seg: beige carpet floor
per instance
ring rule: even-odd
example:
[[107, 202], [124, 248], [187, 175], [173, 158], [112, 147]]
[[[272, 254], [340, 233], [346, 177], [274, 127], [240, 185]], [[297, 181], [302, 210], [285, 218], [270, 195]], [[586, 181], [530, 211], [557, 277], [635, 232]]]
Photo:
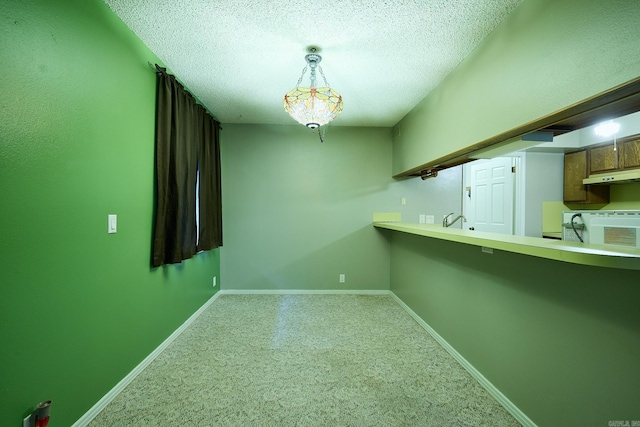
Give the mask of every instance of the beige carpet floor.
[[93, 420], [90, 426], [472, 426], [516, 426], [521, 425], [461, 367], [448, 353], [389, 296], [337, 295], [221, 295], [203, 313]]

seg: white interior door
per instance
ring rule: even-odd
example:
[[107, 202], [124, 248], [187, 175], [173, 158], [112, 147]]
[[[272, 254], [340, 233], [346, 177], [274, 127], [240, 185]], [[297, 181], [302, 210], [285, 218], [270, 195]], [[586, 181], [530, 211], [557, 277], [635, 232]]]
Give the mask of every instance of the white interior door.
[[513, 234], [514, 200], [514, 187], [515, 175], [512, 171], [513, 159], [506, 156], [492, 159], [475, 161], [469, 165], [470, 177], [468, 184], [467, 196], [468, 216], [465, 228], [471, 228], [475, 230], [507, 234]]

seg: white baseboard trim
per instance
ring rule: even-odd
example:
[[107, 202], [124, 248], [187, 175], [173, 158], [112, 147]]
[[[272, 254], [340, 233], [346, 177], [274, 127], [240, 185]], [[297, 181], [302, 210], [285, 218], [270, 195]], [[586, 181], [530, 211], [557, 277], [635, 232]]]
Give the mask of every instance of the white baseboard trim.
[[299, 294], [307, 294], [311, 295], [316, 294], [365, 295], [390, 295], [390, 290], [302, 290], [280, 289], [258, 289], [254, 290], [236, 289], [225, 289], [218, 292], [222, 294], [235, 295], [261, 295], [265, 294], [276, 295]]
[[489, 392], [513, 417], [525, 427], [537, 427], [535, 423], [530, 419], [514, 404], [503, 394], [459, 353], [443, 338], [421, 318], [394, 293], [389, 291], [392, 298], [402, 307], [406, 310], [408, 314], [412, 317], [450, 354], [458, 361], [467, 372], [479, 382], [481, 386]]
[[119, 382], [102, 398], [79, 419], [71, 427], [85, 427], [128, 385], [163, 351], [215, 300], [220, 296], [221, 292], [219, 291], [206, 302], [150, 354], [127, 375]]

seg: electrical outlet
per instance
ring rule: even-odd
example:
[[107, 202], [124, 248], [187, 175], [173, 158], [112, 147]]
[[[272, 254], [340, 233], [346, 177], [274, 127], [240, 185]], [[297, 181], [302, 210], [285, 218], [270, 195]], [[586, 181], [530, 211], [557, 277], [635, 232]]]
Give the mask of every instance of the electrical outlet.
[[346, 275], [344, 274], [340, 274], [339, 277], [339, 282], [341, 283], [345, 283], [346, 281]]
[[419, 217], [419, 223], [421, 224], [425, 224], [426, 221], [425, 216], [424, 214], [420, 214]]
[[217, 276], [214, 276], [212, 282], [214, 288], [216, 287], [217, 283]]
[[425, 215], [425, 223], [428, 224], [434, 224], [434, 215]]

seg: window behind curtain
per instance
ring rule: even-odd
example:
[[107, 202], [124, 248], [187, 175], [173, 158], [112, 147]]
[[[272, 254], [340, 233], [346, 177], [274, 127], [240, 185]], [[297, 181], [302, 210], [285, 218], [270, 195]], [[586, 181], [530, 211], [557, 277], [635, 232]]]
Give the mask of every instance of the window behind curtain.
[[[158, 73], [157, 84], [155, 160], [156, 166], [156, 203], [152, 263], [154, 267], [166, 264], [178, 263], [193, 256], [197, 251], [212, 249], [222, 245], [221, 195], [219, 147], [219, 134], [220, 124], [208, 114], [171, 74], [167, 74], [166, 70], [156, 66]], [[199, 207], [196, 215], [196, 191], [198, 191]]]

